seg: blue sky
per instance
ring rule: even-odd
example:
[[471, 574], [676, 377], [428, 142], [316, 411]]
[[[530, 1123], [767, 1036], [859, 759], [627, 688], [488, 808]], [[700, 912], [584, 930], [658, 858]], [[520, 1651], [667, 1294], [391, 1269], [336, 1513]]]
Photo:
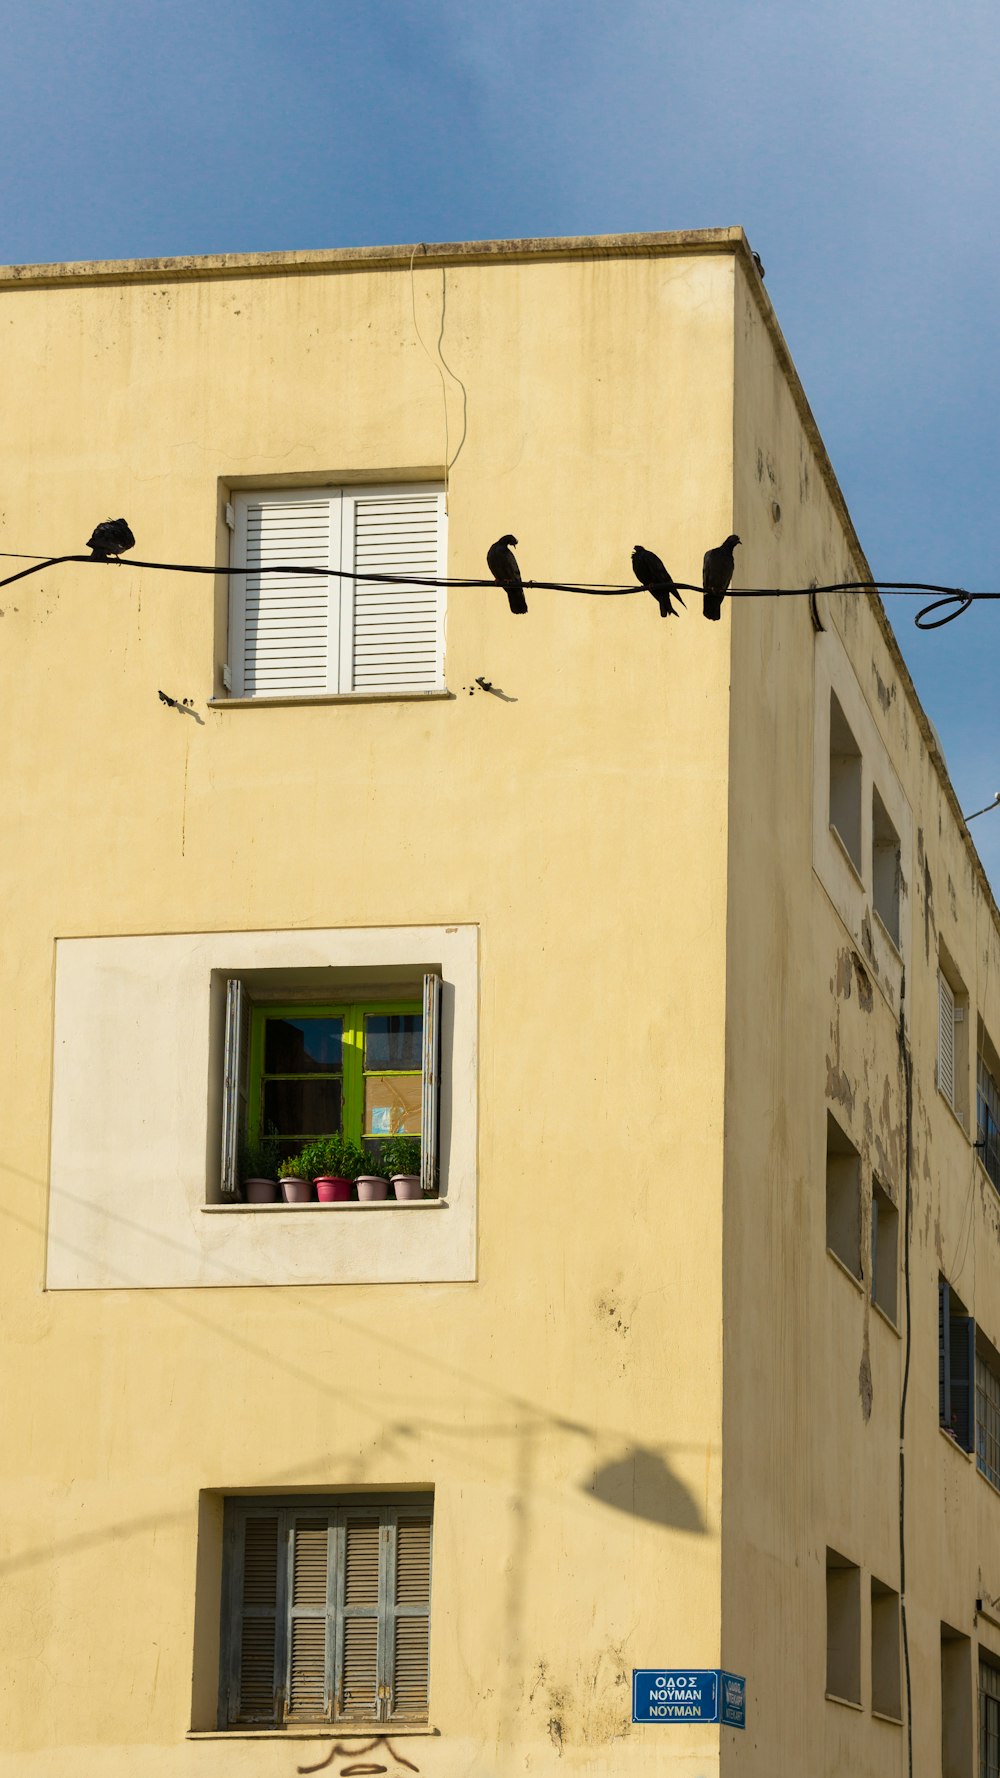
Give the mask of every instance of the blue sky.
[[[7, 0], [5, 101], [0, 109], [0, 256], [7, 263], [743, 224], [765, 264], [770, 293], [875, 574], [1000, 590], [991, 534], [997, 468], [1000, 79], [1000, 7], [988, 0], [947, 9], [930, 0], [417, 0], [197, 0]], [[980, 808], [1000, 786], [1000, 718], [996, 693], [1000, 606], [983, 606], [931, 638], [914, 631], [910, 602], [892, 601], [890, 612], [920, 694], [939, 731], [963, 809]], [[1000, 809], [971, 829], [995, 885], [1000, 887]]]

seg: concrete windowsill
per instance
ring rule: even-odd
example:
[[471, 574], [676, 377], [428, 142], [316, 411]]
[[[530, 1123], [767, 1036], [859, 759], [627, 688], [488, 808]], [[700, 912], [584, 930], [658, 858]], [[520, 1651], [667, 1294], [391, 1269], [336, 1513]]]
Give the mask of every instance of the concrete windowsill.
[[864, 1284], [863, 1279], [858, 1277], [833, 1249], [827, 1246], [826, 1250], [829, 1257], [843, 1274], [855, 1287], [860, 1294], [864, 1295]]
[[973, 1453], [965, 1450], [954, 1436], [944, 1427], [939, 1424], [939, 1434], [958, 1456], [962, 1458], [968, 1463], [973, 1462]]
[[205, 1731], [186, 1731], [186, 1740], [208, 1741], [257, 1740], [347, 1740], [368, 1742], [418, 1736], [440, 1737], [441, 1731], [434, 1726], [423, 1726], [387, 1724], [373, 1724], [366, 1727], [321, 1724], [314, 1727], [298, 1726], [276, 1729], [252, 1729], [238, 1727]]
[[240, 1202], [232, 1204], [206, 1204], [199, 1207], [203, 1213], [231, 1215], [236, 1214], [287, 1214], [297, 1216], [312, 1212], [335, 1212], [339, 1213], [413, 1211], [448, 1207], [448, 1199], [440, 1197], [428, 1198], [409, 1200], [388, 1199], [374, 1202], [324, 1202], [314, 1201], [292, 1205], [283, 1202], [258, 1204]]
[[877, 1710], [873, 1706], [871, 1714], [873, 1718], [901, 1728], [903, 1724], [901, 1716]]
[[826, 1700], [860, 1713], [863, 1711], [863, 1705], [858, 1701], [844, 1698], [836, 1694], [826, 1691], [825, 1696]]
[[945, 1104], [967, 1143], [972, 1146], [973, 1140], [963, 1116], [956, 1109], [938, 1084], [938, 1095]]
[[436, 700], [453, 701], [457, 695], [443, 687], [427, 691], [357, 692], [302, 696], [298, 695], [245, 697], [224, 695], [209, 697], [207, 707], [216, 711], [234, 709], [309, 707], [337, 704], [423, 702]]
[[872, 1298], [872, 1306], [882, 1321], [899, 1340], [902, 1336], [898, 1325], [880, 1305]]

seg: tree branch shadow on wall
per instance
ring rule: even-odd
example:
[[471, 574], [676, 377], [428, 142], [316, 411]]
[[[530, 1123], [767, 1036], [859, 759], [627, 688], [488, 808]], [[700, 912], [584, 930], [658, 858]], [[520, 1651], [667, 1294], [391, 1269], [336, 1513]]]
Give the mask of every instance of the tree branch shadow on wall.
[[635, 1446], [626, 1448], [622, 1456], [599, 1467], [581, 1486], [584, 1492], [591, 1493], [605, 1505], [648, 1522], [682, 1531], [704, 1534], [706, 1527], [700, 1507], [687, 1487], [671, 1469], [662, 1455], [656, 1450]]

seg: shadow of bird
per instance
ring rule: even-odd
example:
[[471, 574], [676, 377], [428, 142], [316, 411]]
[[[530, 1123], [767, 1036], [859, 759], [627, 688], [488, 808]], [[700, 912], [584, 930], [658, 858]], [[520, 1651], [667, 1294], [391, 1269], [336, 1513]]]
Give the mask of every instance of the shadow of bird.
[[677, 614], [671, 600], [671, 594], [684, 607], [684, 602], [662, 560], [653, 552], [637, 544], [633, 550], [631, 559], [633, 572], [637, 580], [657, 601], [661, 617]]
[[731, 534], [720, 546], [706, 552], [703, 561], [703, 616], [712, 621], [718, 621], [721, 617], [721, 610], [724, 597], [730, 585], [735, 567], [734, 548], [742, 542], [737, 535]]
[[489, 547], [487, 554], [487, 565], [495, 581], [506, 591], [511, 612], [516, 615], [527, 614], [528, 608], [524, 595], [521, 574], [510, 546], [517, 544], [517, 538], [511, 534], [506, 534]]
[[123, 552], [133, 548], [135, 544], [135, 538], [126, 520], [119, 518], [106, 521], [97, 525], [88, 541], [87, 546], [92, 552], [92, 559], [102, 561], [111, 559], [118, 560]]

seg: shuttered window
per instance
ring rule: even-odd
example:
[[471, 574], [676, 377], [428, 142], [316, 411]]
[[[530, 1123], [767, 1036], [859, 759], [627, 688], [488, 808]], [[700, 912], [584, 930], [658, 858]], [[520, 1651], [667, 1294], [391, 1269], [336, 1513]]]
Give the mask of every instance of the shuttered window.
[[[359, 489], [285, 489], [236, 494], [232, 562], [247, 569], [231, 577], [229, 667], [233, 695], [247, 697], [319, 696], [340, 693], [412, 693], [443, 688], [444, 592], [432, 583], [446, 573], [444, 494], [439, 488], [418, 485]], [[265, 569], [300, 564], [305, 569], [337, 570], [333, 575], [269, 573]], [[410, 577], [400, 585], [363, 577], [386, 574]]]
[[943, 973], [939, 971], [938, 981], [939, 991], [939, 1025], [938, 1086], [950, 1105], [955, 1108], [955, 1030], [956, 1006], [954, 994]]
[[276, 1727], [303, 1722], [423, 1723], [428, 1713], [432, 1509], [429, 1497], [420, 1495], [391, 1503], [236, 1499], [227, 1502], [226, 1513], [220, 1727], [260, 1724]]

